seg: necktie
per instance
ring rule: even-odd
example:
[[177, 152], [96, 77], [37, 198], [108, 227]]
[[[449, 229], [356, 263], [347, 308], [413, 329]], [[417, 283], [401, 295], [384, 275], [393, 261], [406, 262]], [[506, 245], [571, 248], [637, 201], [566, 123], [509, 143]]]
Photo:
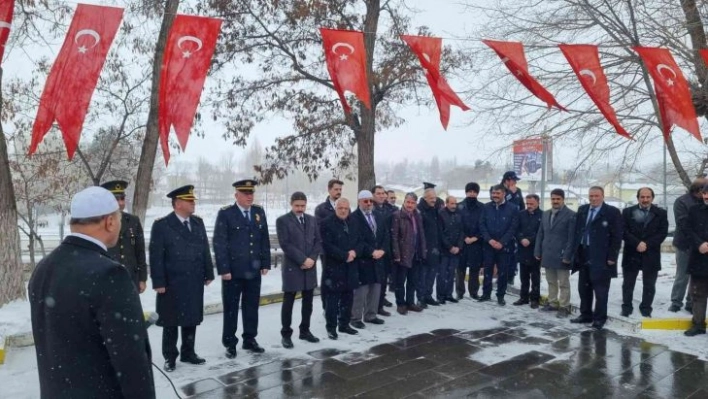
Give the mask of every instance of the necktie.
[[552, 228], [555, 218], [556, 214], [552, 212], [550, 218], [550, 225]]
[[303, 216], [299, 216], [299, 219], [298, 217], [300, 224], [304, 226], [305, 224], [304, 218]]
[[371, 229], [374, 234], [376, 233], [376, 229], [375, 224], [370, 213], [367, 213], [366, 215], [368, 223]]
[[249, 210], [245, 210], [247, 211], [244, 211], [244, 215], [247, 220], [249, 223], [249, 225], [251, 221], [250, 217], [250, 213]]
[[183, 223], [186, 228], [191, 232], [191, 226], [189, 220], [185, 220]]
[[589, 244], [590, 239], [589, 238], [590, 234], [589, 227], [594, 218], [595, 208], [591, 208], [587, 222], [586, 221], [584, 240], [584, 244], [589, 247], [590, 242]]

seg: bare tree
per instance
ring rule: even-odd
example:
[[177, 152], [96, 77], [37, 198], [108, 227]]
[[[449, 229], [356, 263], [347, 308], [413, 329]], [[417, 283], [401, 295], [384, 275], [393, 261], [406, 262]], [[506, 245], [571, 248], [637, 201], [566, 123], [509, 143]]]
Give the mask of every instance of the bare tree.
[[[223, 70], [230, 66], [239, 72], [234, 76], [222, 78], [212, 98], [217, 116], [226, 120], [225, 138], [242, 147], [256, 124], [273, 115], [282, 116], [293, 122], [293, 127], [266, 150], [264, 162], [255, 168], [264, 182], [282, 178], [299, 169], [313, 179], [331, 169], [337, 176], [357, 171], [359, 189], [369, 188], [377, 182], [374, 167], [374, 136], [377, 131], [402, 124], [403, 120], [396, 115], [396, 106], [419, 101], [415, 90], [425, 84], [419, 62], [398, 36], [403, 33], [428, 34], [424, 27], [411, 32], [408, 11], [402, 0], [345, 0], [317, 1], [288, 0], [275, 2], [263, 0], [228, 1], [218, 0], [201, 0], [198, 7], [211, 9], [224, 19], [223, 33], [217, 53], [216, 69]], [[371, 110], [359, 103], [346, 118], [326, 72], [319, 27], [325, 27], [364, 31], [367, 63], [366, 67], [371, 96]], [[446, 49], [444, 56], [444, 65], [459, 65], [462, 58]]]
[[[508, 73], [491, 51], [476, 51], [475, 82], [470, 94], [476, 99], [480, 109], [476, 116], [497, 127], [497, 134], [508, 137], [533, 134], [548, 134], [557, 144], [578, 149], [576, 168], [601, 161], [605, 162], [613, 152], [612, 164], [633, 168], [648, 144], [662, 140], [658, 109], [652, 84], [645, 66], [633, 50], [634, 45], [669, 47], [681, 66], [691, 65], [695, 60], [695, 52], [685, 44], [686, 24], [679, 2], [664, 0], [553, 0], [538, 2], [518, 0], [505, 0], [486, 7], [467, 1], [471, 13], [486, 13], [490, 22], [476, 32], [474, 36], [523, 41], [528, 49], [532, 71], [555, 93], [559, 93], [560, 102], [569, 107], [570, 113], [549, 111], [522, 88]], [[612, 101], [622, 124], [635, 137], [635, 143], [618, 136], [589, 100], [557, 47], [560, 43], [587, 43], [600, 45], [601, 58], [612, 90]], [[683, 184], [689, 184], [691, 179], [684, 163], [694, 164], [701, 162], [682, 151], [684, 160], [680, 159], [675, 139], [693, 149], [699, 145], [681, 133], [676, 133], [667, 140], [666, 145], [671, 160]]]

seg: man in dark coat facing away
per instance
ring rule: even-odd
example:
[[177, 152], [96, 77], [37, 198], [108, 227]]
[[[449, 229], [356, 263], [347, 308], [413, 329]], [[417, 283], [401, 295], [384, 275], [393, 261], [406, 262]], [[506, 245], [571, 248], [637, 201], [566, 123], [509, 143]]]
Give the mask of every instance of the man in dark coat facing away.
[[[196, 198], [192, 184], [174, 190], [166, 196], [172, 199], [173, 212], [153, 223], [149, 248], [151, 279], [154, 289], [157, 293], [156, 307], [159, 318], [156, 324], [163, 327], [162, 342], [162, 350], [165, 361], [164, 369], [169, 372], [175, 370], [177, 354], [181, 355], [179, 361], [196, 365], [204, 364], [205, 360], [197, 355], [194, 348], [195, 342], [196, 328], [203, 320], [204, 286], [209, 285], [214, 278], [213, 266], [206, 229], [203, 220], [194, 214]], [[182, 339], [181, 349], [177, 351], [178, 327], [181, 327]]]
[[242, 179], [231, 184], [235, 189], [235, 203], [224, 207], [218, 212], [214, 230], [213, 243], [217, 270], [222, 279], [222, 301], [224, 305], [222, 339], [222, 343], [226, 349], [226, 357], [232, 359], [236, 357], [238, 314], [240, 303], [243, 323], [242, 349], [261, 354], [265, 351], [256, 341], [258, 326], [258, 316], [262, 276], [266, 275], [271, 268], [271, 260], [269, 231], [265, 212], [263, 208], [253, 203], [257, 181], [253, 179]]
[[690, 275], [690, 288], [693, 302], [692, 313], [693, 315], [691, 328], [683, 333], [687, 336], [693, 336], [706, 333], [705, 324], [707, 300], [708, 296], [708, 184], [701, 189], [701, 194], [703, 202], [695, 205], [689, 209], [686, 222], [688, 228], [687, 237], [690, 243], [690, 252], [688, 264], [688, 271]]
[[116, 200], [110, 192], [101, 187], [90, 187], [74, 195], [71, 204], [70, 233], [60, 245], [36, 266], [29, 283], [29, 296], [33, 334], [36, 350], [41, 398], [156, 398], [151, 367], [151, 354], [140, 299], [127, 270], [107, 254], [107, 247], [116, 245], [121, 227], [121, 217]]
[[356, 251], [359, 246], [359, 237], [356, 224], [352, 220], [350, 216], [350, 202], [345, 198], [339, 198], [335, 205], [335, 215], [324, 220], [321, 228], [323, 240], [323, 247], [325, 263], [323, 267], [322, 280], [327, 289], [322, 292], [327, 296], [325, 300], [326, 308], [326, 327], [329, 338], [335, 341], [338, 337], [337, 330], [346, 334], [355, 335], [359, 333], [350, 326], [352, 308], [353, 292], [358, 286], [358, 269], [355, 260], [358, 255]]
[[305, 213], [307, 202], [307, 196], [301, 192], [294, 192], [291, 196], [291, 212], [279, 217], [276, 221], [277, 236], [285, 257], [282, 269], [282, 279], [284, 296], [281, 312], [281, 331], [283, 347], [290, 349], [294, 346], [291, 338], [293, 331], [291, 327], [293, 307], [297, 291], [302, 293], [301, 323], [299, 327], [299, 339], [314, 343], [320, 342], [310, 331], [310, 321], [312, 313], [314, 290], [317, 286], [317, 276], [316, 261], [322, 250], [322, 245], [319, 228], [314, 217]]
[[117, 261], [125, 266], [130, 273], [131, 277], [140, 293], [145, 292], [148, 268], [146, 260], [145, 245], [145, 239], [142, 225], [138, 217], [124, 211], [125, 207], [125, 192], [128, 182], [120, 180], [105, 182], [100, 186], [113, 193], [119, 205], [122, 219], [121, 224], [121, 230], [118, 242], [115, 246], [108, 249], [109, 254]]
[[[596, 329], [602, 329], [607, 319], [607, 305], [611, 279], [617, 277], [617, 262], [622, 240], [622, 217], [619, 209], [604, 203], [604, 191], [602, 187], [594, 186], [589, 189], [588, 199], [590, 203], [580, 207], [576, 216], [574, 269], [579, 271], [578, 289], [580, 298], [580, 316], [571, 319], [571, 323], [592, 323], [592, 327]], [[593, 311], [593, 298], [595, 302], [595, 307]]]
[[668, 220], [666, 210], [653, 205], [654, 193], [650, 187], [639, 188], [637, 195], [638, 205], [624, 209], [622, 213], [624, 225], [623, 229], [624, 245], [622, 265], [623, 273], [623, 280], [622, 289], [623, 293], [622, 316], [628, 317], [633, 312], [632, 297], [638, 273], [642, 272], [642, 279], [643, 293], [639, 309], [642, 316], [651, 317], [656, 282], [661, 265], [661, 246], [668, 234]]
[[462, 258], [457, 272], [456, 287], [457, 299], [463, 299], [465, 292], [465, 277], [469, 268], [468, 289], [471, 298], [475, 300], [479, 298], [479, 276], [483, 261], [483, 238], [479, 227], [479, 223], [484, 205], [478, 201], [477, 197], [480, 191], [480, 185], [474, 182], [470, 182], [465, 186], [466, 198], [458, 205], [458, 211], [462, 219], [464, 234], [464, 244], [462, 252]]
[[384, 324], [383, 320], [377, 317], [379, 307], [380, 291], [386, 280], [386, 274], [384, 260], [387, 249], [390, 245], [390, 231], [387, 224], [373, 212], [373, 194], [367, 190], [361, 190], [358, 195], [358, 209], [351, 214], [352, 221], [357, 224], [357, 230], [359, 234], [359, 243], [356, 260], [359, 273], [359, 286], [354, 293], [352, 312], [352, 326], [360, 329], [365, 328], [364, 322], [375, 324]]

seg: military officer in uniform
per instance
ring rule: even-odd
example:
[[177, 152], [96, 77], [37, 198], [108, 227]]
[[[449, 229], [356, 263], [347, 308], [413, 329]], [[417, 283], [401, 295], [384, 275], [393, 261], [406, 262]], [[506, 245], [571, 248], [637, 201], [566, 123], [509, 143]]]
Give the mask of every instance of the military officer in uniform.
[[108, 249], [108, 253], [115, 260], [124, 265], [129, 272], [132, 280], [141, 294], [146, 290], [147, 268], [143, 228], [138, 217], [124, 211], [125, 207], [125, 191], [128, 185], [128, 182], [120, 180], [106, 182], [100, 186], [113, 193], [118, 203], [121, 214], [121, 229], [117, 245]]
[[[149, 248], [150, 264], [150, 273], [153, 287], [157, 293], [156, 308], [159, 317], [156, 324], [163, 327], [162, 350], [165, 360], [164, 371], [173, 371], [178, 353], [182, 362], [198, 365], [204, 364], [205, 360], [197, 355], [194, 351], [196, 328], [203, 320], [204, 286], [209, 285], [214, 278], [213, 266], [206, 229], [203, 220], [194, 214], [195, 204], [194, 186], [188, 185], [174, 190], [166, 196], [172, 199], [173, 212], [153, 223]], [[177, 351], [178, 327], [181, 327], [182, 338], [181, 349]]]
[[222, 276], [222, 297], [224, 312], [222, 343], [226, 348], [226, 356], [231, 359], [236, 357], [238, 310], [241, 302], [243, 326], [243, 349], [262, 354], [264, 350], [256, 341], [258, 325], [258, 313], [261, 284], [261, 277], [266, 275], [271, 267], [271, 258], [268, 226], [264, 209], [253, 204], [256, 181], [252, 179], [245, 179], [234, 182], [236, 202], [223, 208], [218, 212], [213, 237], [213, 246], [218, 274]]

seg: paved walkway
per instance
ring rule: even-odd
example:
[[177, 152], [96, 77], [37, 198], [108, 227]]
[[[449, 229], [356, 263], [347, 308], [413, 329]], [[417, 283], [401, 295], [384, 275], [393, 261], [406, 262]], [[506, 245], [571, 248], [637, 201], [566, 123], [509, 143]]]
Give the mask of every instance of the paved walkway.
[[[671, 350], [636, 338], [621, 336], [609, 330], [597, 331], [569, 326], [566, 320], [530, 322], [511, 319], [492, 329], [467, 331], [441, 329], [374, 346], [361, 353], [349, 353], [327, 348], [307, 353], [310, 358], [274, 359], [267, 363], [192, 383], [181, 388], [184, 394], [198, 398], [342, 398], [355, 396], [369, 398], [458, 398], [462, 397], [481, 398], [708, 398], [708, 368], [706, 363], [691, 355]], [[499, 353], [500, 361], [494, 361], [495, 353]], [[510, 352], [518, 354], [508, 358]]]

